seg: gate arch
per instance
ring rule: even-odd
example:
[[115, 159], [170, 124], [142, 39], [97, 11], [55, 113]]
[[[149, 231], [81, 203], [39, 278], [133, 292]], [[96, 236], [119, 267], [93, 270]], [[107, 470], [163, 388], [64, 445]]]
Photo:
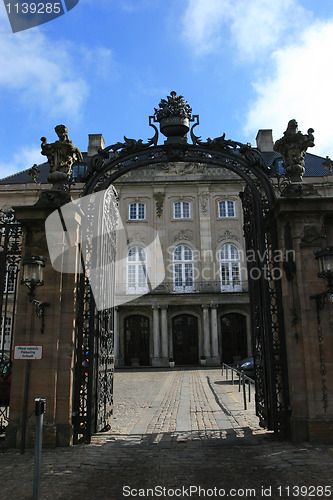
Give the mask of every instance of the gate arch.
[[[149, 124], [155, 131], [154, 137], [144, 144], [142, 140], [126, 139], [124, 143], [118, 143], [101, 150], [91, 158], [86, 175], [83, 196], [109, 189], [118, 178], [127, 173], [142, 168], [153, 168], [158, 164], [165, 164], [170, 162], [197, 163], [215, 167], [221, 167], [231, 171], [244, 181], [245, 189], [240, 194], [243, 206], [244, 230], [247, 251], [251, 250], [252, 257], [251, 262], [247, 261], [249, 277], [249, 291], [252, 314], [251, 318], [256, 375], [256, 410], [262, 426], [274, 431], [287, 430], [289, 417], [288, 377], [287, 372], [281, 289], [280, 281], [275, 278], [275, 271], [279, 264], [273, 260], [277, 242], [275, 223], [271, 211], [275, 198], [275, 193], [270, 177], [270, 173], [260, 153], [249, 145], [225, 139], [225, 135], [204, 142], [194, 134], [194, 129], [199, 123], [199, 117], [190, 113], [185, 117], [179, 115], [179, 108], [172, 103], [172, 99], [168, 97], [171, 108], [175, 113], [167, 131], [163, 121], [168, 118], [158, 116], [159, 111], [155, 110], [155, 115], [149, 117]], [[155, 122], [159, 122], [161, 131], [168, 138], [163, 145], [157, 145], [159, 134]], [[188, 144], [186, 135], [189, 130], [189, 122], [194, 122], [191, 129], [192, 144]], [[257, 279], [251, 279], [255, 269], [258, 274]], [[179, 128], [180, 121], [185, 127]], [[171, 96], [175, 100], [175, 92]]]

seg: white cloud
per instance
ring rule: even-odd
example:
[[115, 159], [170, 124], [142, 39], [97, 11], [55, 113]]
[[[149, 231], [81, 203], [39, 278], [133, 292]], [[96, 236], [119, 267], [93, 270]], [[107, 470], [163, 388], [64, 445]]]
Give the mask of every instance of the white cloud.
[[9, 24], [5, 11], [0, 9], [0, 66], [3, 68], [0, 73], [0, 88], [16, 94], [18, 102], [30, 109], [42, 110], [54, 118], [69, 114], [74, 118], [81, 110], [88, 93], [88, 85], [78, 74], [77, 63], [71, 53], [72, 46], [67, 43], [52, 42], [36, 28], [14, 34], [9, 32]]
[[333, 85], [333, 69], [329, 63], [333, 44], [333, 20], [324, 22], [318, 22], [305, 30], [300, 36], [299, 42], [279, 50], [274, 55], [274, 61], [276, 69], [271, 77], [255, 82], [254, 87], [257, 95], [254, 101], [250, 104], [245, 127], [246, 135], [255, 134], [258, 129], [272, 128], [274, 132], [274, 139], [277, 140], [283, 133], [290, 119], [295, 118], [298, 122], [300, 129], [304, 134], [309, 127], [315, 128], [315, 139], [316, 147], [310, 151], [323, 156], [329, 155], [333, 156], [333, 139], [332, 130], [333, 102], [331, 98]]
[[40, 147], [37, 148], [33, 146], [29, 147], [25, 146], [15, 153], [11, 161], [7, 162], [2, 161], [0, 164], [0, 174], [1, 178], [3, 178], [13, 174], [27, 169], [32, 167], [35, 163], [38, 164], [44, 163], [47, 159], [41, 155]]
[[234, 1], [228, 0], [188, 0], [188, 5], [183, 20], [183, 35], [185, 39], [193, 48], [196, 55], [203, 55], [219, 51], [227, 43], [235, 46], [238, 51], [238, 58], [252, 61], [268, 52], [278, 44], [285, 44], [289, 37], [295, 37], [302, 26], [312, 18], [311, 14], [300, 6], [298, 0], [280, 0], [276, 2], [269, 0], [238, 0]]

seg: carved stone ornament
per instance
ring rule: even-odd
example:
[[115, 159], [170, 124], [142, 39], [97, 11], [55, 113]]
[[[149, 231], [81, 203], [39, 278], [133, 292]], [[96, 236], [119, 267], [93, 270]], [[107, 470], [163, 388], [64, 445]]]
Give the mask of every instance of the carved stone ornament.
[[304, 165], [305, 161], [304, 161], [306, 153], [308, 147], [314, 147], [314, 142], [313, 129], [309, 128], [307, 134], [302, 134], [298, 129], [298, 125], [296, 120], [292, 118], [289, 122], [283, 137], [275, 142], [274, 146], [274, 150], [282, 155], [284, 161], [283, 165], [286, 177], [292, 182], [301, 182], [305, 171]]
[[37, 183], [37, 179], [39, 174], [40, 174], [40, 171], [37, 164], [34, 164], [28, 171], [28, 175], [30, 176], [33, 181], [33, 182]]
[[53, 185], [52, 188], [61, 191], [68, 191], [71, 182], [72, 168], [73, 162], [82, 161], [82, 155], [79, 149], [73, 145], [68, 136], [68, 130], [66, 126], [62, 125], [55, 126], [55, 131], [60, 139], [53, 143], [48, 144], [45, 137], [40, 138], [42, 142], [41, 147], [41, 154], [47, 157], [50, 165], [50, 173], [47, 180]]
[[191, 235], [189, 231], [185, 230], [182, 230], [177, 233], [176, 234], [173, 239], [173, 242], [180, 241], [185, 240], [183, 241], [188, 241], [191, 239]]
[[225, 230], [223, 234], [219, 236], [217, 241], [220, 242], [224, 241], [229, 240], [239, 241], [239, 238], [234, 234], [233, 234], [231, 230]]
[[159, 193], [154, 193], [154, 199], [156, 203], [156, 215], [158, 218], [162, 217], [163, 213], [163, 206], [165, 195], [163, 192], [157, 192]]
[[134, 242], [135, 243], [146, 243], [146, 239], [140, 232], [136, 232], [138, 233], [134, 233], [131, 237], [128, 238], [127, 243], [130, 244]]
[[322, 247], [325, 239], [325, 235], [323, 232], [322, 228], [318, 227], [315, 225], [305, 225], [304, 227], [304, 231], [303, 236], [301, 240], [300, 245], [301, 248], [308, 247]]
[[327, 156], [324, 162], [323, 161], [323, 165], [327, 172], [332, 174], [333, 172], [333, 161]]
[[205, 215], [208, 213], [209, 205], [209, 193], [207, 192], [203, 192], [199, 193], [199, 198], [201, 210], [204, 215]]

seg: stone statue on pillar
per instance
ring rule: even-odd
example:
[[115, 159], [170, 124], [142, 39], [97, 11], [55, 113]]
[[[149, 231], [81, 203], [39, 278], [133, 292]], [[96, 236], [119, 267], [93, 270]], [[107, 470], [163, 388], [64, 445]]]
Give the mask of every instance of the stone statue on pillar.
[[[283, 164], [285, 176], [291, 184], [294, 184], [293, 189], [296, 193], [297, 189], [299, 193], [306, 194], [299, 183], [303, 183], [303, 177], [305, 170], [304, 166], [305, 164], [305, 157], [307, 149], [314, 146], [314, 138], [313, 134], [314, 130], [311, 128], [308, 129], [307, 134], [302, 134], [298, 129], [297, 120], [293, 119], [289, 121], [286, 131], [284, 133], [283, 137], [276, 141], [273, 149], [282, 155], [284, 162]], [[289, 190], [291, 192], [290, 187]]]
[[73, 163], [80, 161], [82, 161], [82, 155], [79, 149], [73, 145], [68, 136], [68, 128], [64, 125], [56, 125], [55, 130], [59, 139], [53, 143], [47, 143], [47, 139], [44, 137], [41, 138], [41, 154], [47, 157], [50, 167], [50, 173], [47, 180], [52, 184], [52, 189], [42, 193], [43, 205], [48, 200], [49, 203], [56, 205], [60, 205], [71, 200], [69, 194], [70, 189]]

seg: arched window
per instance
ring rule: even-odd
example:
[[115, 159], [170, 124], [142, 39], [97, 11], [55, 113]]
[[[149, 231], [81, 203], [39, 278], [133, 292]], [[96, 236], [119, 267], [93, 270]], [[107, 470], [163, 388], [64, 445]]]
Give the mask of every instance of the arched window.
[[240, 264], [240, 259], [239, 252], [236, 246], [232, 244], [228, 243], [222, 246], [219, 253], [220, 267], [221, 291], [242, 291], [241, 283]]
[[178, 292], [190, 292], [194, 290], [194, 273], [193, 254], [191, 248], [185, 245], [180, 245], [175, 248], [173, 256], [174, 264], [174, 290]]
[[147, 293], [147, 272], [146, 263], [147, 259], [145, 250], [138, 246], [134, 246], [129, 250], [127, 258], [127, 293]]

